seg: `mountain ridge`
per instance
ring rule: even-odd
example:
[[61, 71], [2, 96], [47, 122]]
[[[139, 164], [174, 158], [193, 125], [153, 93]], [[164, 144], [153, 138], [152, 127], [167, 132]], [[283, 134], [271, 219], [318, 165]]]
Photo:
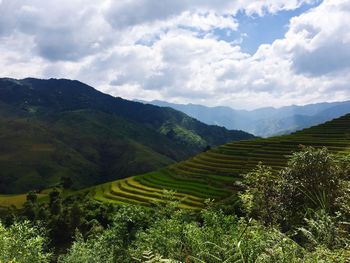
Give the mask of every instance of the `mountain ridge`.
[[214, 124], [231, 129], [243, 130], [261, 137], [266, 137], [283, 134], [287, 134], [301, 129], [310, 127], [341, 116], [350, 112], [350, 101], [338, 102], [329, 102], [310, 104], [302, 106], [292, 105], [279, 108], [268, 107], [252, 110], [236, 110], [227, 106], [222, 106], [210, 107], [194, 104], [180, 104], [170, 103], [163, 101], [156, 100], [148, 102], [143, 100], [143, 103], [148, 103], [164, 107], [170, 107], [183, 112], [208, 124]]
[[0, 172], [0, 193], [15, 193], [55, 186], [65, 177], [70, 177], [74, 188], [84, 187], [153, 170], [186, 158], [204, 150], [207, 146], [215, 146], [227, 141], [254, 138], [252, 135], [239, 131], [231, 131], [215, 126], [206, 125], [178, 111], [129, 101], [102, 93], [87, 85], [78, 81], [65, 79], [57, 79], [43, 80], [32, 78], [20, 80], [6, 78], [0, 80], [0, 164], [2, 168]]

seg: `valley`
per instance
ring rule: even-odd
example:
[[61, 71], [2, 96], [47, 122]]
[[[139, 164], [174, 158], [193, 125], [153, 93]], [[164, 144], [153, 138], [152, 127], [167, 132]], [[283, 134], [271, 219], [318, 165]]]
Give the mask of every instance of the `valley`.
[[200, 208], [206, 198], [219, 201], [231, 196], [239, 189], [239, 184], [243, 174], [248, 173], [260, 163], [271, 166], [273, 170], [278, 171], [285, 167], [289, 156], [303, 146], [326, 147], [334, 154], [350, 154], [350, 114], [323, 124], [288, 135], [269, 138], [234, 142], [219, 146], [187, 160], [171, 165], [164, 169], [99, 186], [93, 190], [93, 195], [96, 200], [107, 202], [135, 203], [149, 206], [152, 202], [161, 201], [161, 189], [174, 190], [177, 194], [176, 198], [180, 201], [190, 195], [183, 203], [185, 207], [189, 205], [194, 208]]
[[[265, 139], [246, 140], [228, 143], [211, 149], [184, 161], [167, 166], [158, 170], [106, 183], [80, 191], [86, 191], [92, 199], [106, 203], [133, 204], [145, 206], [149, 206], [157, 202], [162, 202], [164, 190], [175, 191], [175, 197], [183, 208], [196, 209], [202, 208], [206, 199], [211, 199], [218, 202], [222, 202], [234, 195], [240, 188], [240, 183], [244, 174], [249, 172], [257, 166], [260, 162], [266, 165], [271, 166], [273, 170], [278, 171], [285, 167], [288, 157], [303, 146], [326, 147], [334, 154], [350, 154], [350, 114], [342, 117], [314, 127], [293, 133], [289, 135], [273, 137]], [[0, 206], [14, 205], [21, 207], [25, 200], [24, 195], [15, 195], [12, 202], [10, 196], [0, 196]], [[47, 199], [47, 193], [38, 198]], [[74, 191], [68, 191], [67, 195], [74, 195]]]
[[152, 101], [139, 101], [143, 103], [172, 108], [180, 111], [207, 124], [213, 124], [225, 127], [229, 129], [236, 129], [246, 131], [260, 137], [270, 137], [280, 135], [284, 135], [320, 124], [342, 116], [350, 112], [350, 101], [323, 103], [308, 104], [301, 106], [294, 105], [277, 108], [271, 107], [259, 108], [252, 110], [239, 110], [225, 106], [210, 107], [202, 105], [192, 104], [179, 104], [156, 100]]
[[99, 1], [63, 0], [38, 1], [28, 0], [0, 0], [0, 263], [350, 263], [350, 0], [209, 1], [103, 0]]
[[253, 135], [240, 131], [230, 131], [222, 127], [206, 125], [178, 111], [129, 101], [104, 94], [78, 81], [52, 79], [48, 80], [31, 79], [17, 80], [4, 78], [0, 80], [0, 194], [22, 194], [32, 190], [42, 190], [46, 188], [58, 187], [65, 181], [72, 189], [79, 189], [121, 178], [152, 171], [192, 156], [211, 146], [216, 146], [230, 141], [254, 138]]

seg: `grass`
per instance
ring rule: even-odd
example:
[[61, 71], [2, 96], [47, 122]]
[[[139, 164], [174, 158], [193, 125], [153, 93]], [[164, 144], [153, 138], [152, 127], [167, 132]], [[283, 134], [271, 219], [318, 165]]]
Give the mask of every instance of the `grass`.
[[211, 149], [185, 161], [169, 166], [164, 169], [118, 181], [112, 182], [110, 186], [103, 188], [103, 195], [100, 190], [95, 192], [94, 198], [101, 201], [131, 203], [142, 205], [148, 205], [153, 202], [162, 200], [163, 189], [172, 190], [177, 192], [175, 197], [179, 200], [188, 197], [182, 205], [190, 207], [201, 207], [205, 199], [210, 198], [219, 201], [234, 195], [236, 191], [235, 182], [241, 180], [241, 175], [248, 172], [260, 162], [270, 166], [276, 171], [283, 168], [292, 152], [297, 151], [301, 145], [319, 147], [326, 147], [334, 153], [350, 152], [350, 114], [335, 120], [285, 136], [280, 136], [263, 139], [249, 140], [230, 143]]
[[[318, 147], [327, 147], [334, 153], [350, 153], [350, 114], [324, 124], [300, 131], [290, 135], [261, 139], [242, 141], [226, 144], [212, 149], [187, 160], [156, 171], [111, 182], [87, 189], [92, 197], [100, 202], [121, 203], [149, 206], [156, 202], [163, 203], [163, 189], [176, 191], [175, 198], [181, 203], [181, 207], [191, 209], [200, 209], [208, 198], [220, 201], [234, 196], [238, 189], [236, 182], [242, 179], [241, 175], [248, 172], [260, 162], [270, 166], [276, 171], [282, 169], [293, 151], [297, 151], [300, 145], [308, 145]], [[6, 205], [13, 204], [19, 207], [24, 199], [23, 195], [17, 196], [0, 196], [0, 205]]]
[[[26, 200], [26, 194], [19, 194], [17, 195], [0, 195], [0, 208], [2, 207], [4, 208], [12, 206], [16, 207], [17, 209], [21, 209]], [[47, 194], [39, 194], [38, 197], [38, 201], [40, 201], [47, 198]]]
[[[163, 190], [157, 189], [152, 188], [141, 185], [131, 177], [127, 179], [121, 180], [114, 182], [101, 185], [93, 189], [94, 198], [99, 201], [104, 202], [117, 203], [121, 204], [130, 203], [137, 205], [141, 205], [148, 206], [153, 204], [151, 203], [161, 203], [165, 202], [162, 199], [164, 195]], [[185, 194], [175, 194], [175, 197], [180, 203], [179, 207], [187, 209], [200, 209], [203, 205], [203, 199], [193, 196]]]

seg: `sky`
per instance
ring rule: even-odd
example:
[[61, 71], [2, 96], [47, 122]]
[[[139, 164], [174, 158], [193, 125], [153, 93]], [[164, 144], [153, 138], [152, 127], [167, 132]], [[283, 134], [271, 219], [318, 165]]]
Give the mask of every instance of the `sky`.
[[88, 84], [103, 92], [128, 99], [157, 100], [179, 103], [192, 103], [210, 106], [228, 106], [239, 109], [251, 109], [270, 106], [277, 107], [295, 104], [302, 105], [311, 103], [350, 100], [350, 0], [175, 0], [49, 0], [0, 0], [0, 77], [24, 78], [28, 77], [76, 79]]

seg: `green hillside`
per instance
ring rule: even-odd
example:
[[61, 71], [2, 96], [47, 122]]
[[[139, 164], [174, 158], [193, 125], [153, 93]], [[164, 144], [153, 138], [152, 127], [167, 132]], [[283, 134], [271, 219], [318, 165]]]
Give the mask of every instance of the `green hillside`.
[[350, 152], [350, 114], [324, 124], [297, 132], [291, 135], [229, 143], [200, 154], [188, 160], [169, 166], [168, 168], [98, 186], [92, 192], [95, 199], [106, 202], [123, 202], [147, 205], [161, 198], [162, 189], [176, 190], [178, 200], [183, 200], [183, 207], [200, 208], [206, 198], [221, 200], [227, 198], [237, 190], [237, 184], [242, 174], [248, 172], [260, 162], [270, 166], [276, 171], [285, 166], [288, 156], [301, 145], [319, 147], [326, 146], [332, 153]]
[[252, 135], [239, 131], [232, 131], [216, 126], [209, 126], [174, 110], [129, 101], [104, 94], [78, 81], [52, 79], [48, 80], [31, 79], [17, 80], [4, 78], [0, 80], [0, 194], [24, 193], [30, 190], [38, 190], [58, 185], [63, 180], [71, 184], [74, 189], [90, 186], [158, 169], [172, 163], [186, 159], [202, 151], [209, 145], [219, 145], [229, 141], [252, 138]]

